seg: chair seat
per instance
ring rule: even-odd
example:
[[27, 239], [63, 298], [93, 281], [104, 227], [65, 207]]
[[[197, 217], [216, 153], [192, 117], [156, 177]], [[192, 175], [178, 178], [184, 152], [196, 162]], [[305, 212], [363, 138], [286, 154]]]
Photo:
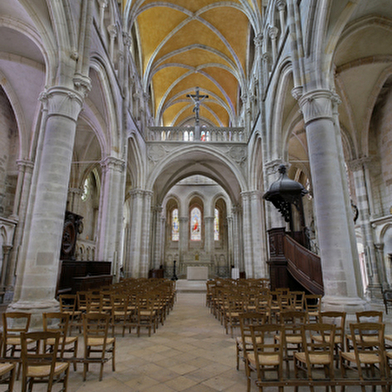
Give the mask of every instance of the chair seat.
[[[50, 365], [45, 365], [41, 366], [28, 366], [27, 373], [27, 377], [48, 377], [50, 373], [51, 367]], [[69, 365], [68, 363], [62, 362], [56, 362], [55, 364], [54, 375], [56, 375], [60, 374], [66, 370]]]
[[[280, 364], [279, 355], [265, 355], [259, 354], [258, 358], [259, 360], [259, 364], [265, 366], [276, 366]], [[253, 356], [250, 356], [249, 360], [250, 364], [254, 367], [256, 367], [256, 362]]]
[[[329, 354], [322, 354], [318, 355], [314, 354], [309, 354], [309, 360], [312, 365], [327, 365], [331, 363], [331, 358]], [[306, 363], [306, 356], [304, 352], [297, 352], [293, 355], [300, 361]]]
[[[378, 355], [369, 353], [370, 354], [364, 353], [359, 353], [359, 359], [361, 363], [369, 364], [373, 364], [380, 363], [380, 358]], [[350, 362], [354, 362], [356, 361], [356, 357], [354, 352], [342, 352], [341, 355], [344, 359], [350, 361]]]
[[[374, 343], [376, 346], [378, 343], [378, 338], [373, 336], [368, 336], [370, 337], [364, 336], [362, 338], [364, 342], [369, 343]], [[352, 340], [352, 335], [346, 335], [346, 337], [348, 340]], [[361, 341], [360, 340], [360, 338], [357, 334], [356, 337], [357, 342]], [[392, 339], [392, 334], [391, 336], [391, 341]]]
[[[342, 342], [342, 338], [339, 334], [337, 337], [336, 335], [334, 340], [335, 344], [341, 344]], [[319, 335], [313, 335], [312, 338], [316, 341], [320, 342], [323, 341], [323, 337]], [[325, 340], [326, 342], [330, 342], [330, 338], [329, 336], [325, 336]]]
[[385, 340], [389, 340], [392, 341], [392, 334], [387, 334], [384, 336]]
[[[88, 337], [87, 344], [89, 346], [102, 346], [104, 342], [105, 339], [100, 337]], [[106, 345], [109, 345], [113, 343], [115, 339], [116, 338], [107, 338], [106, 341]]]
[[[66, 337], [65, 339], [65, 343], [63, 339], [60, 339], [59, 343], [60, 345], [64, 344], [67, 345], [75, 343], [76, 340], [77, 342], [78, 337]], [[50, 346], [55, 344], [55, 339], [47, 339], [46, 344]]]
[[1, 376], [7, 373], [13, 369], [14, 367], [15, 369], [16, 364], [3, 363], [1, 364], [0, 365], [0, 376]]

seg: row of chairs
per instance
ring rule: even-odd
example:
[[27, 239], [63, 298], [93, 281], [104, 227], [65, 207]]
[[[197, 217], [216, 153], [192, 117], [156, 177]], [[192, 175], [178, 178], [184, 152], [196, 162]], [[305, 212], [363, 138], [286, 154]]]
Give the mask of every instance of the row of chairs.
[[125, 280], [118, 284], [97, 291], [79, 292], [75, 295], [68, 295], [64, 294], [59, 296], [61, 311], [70, 315], [71, 331], [74, 326], [81, 331], [82, 314], [87, 313], [104, 313], [110, 315], [110, 324], [112, 331], [112, 336], [114, 336], [116, 326], [120, 326], [122, 330], [122, 337], [127, 329], [131, 333], [132, 328], [135, 328], [139, 337], [142, 328], [146, 328], [150, 337], [151, 331], [155, 332], [159, 325], [163, 325], [167, 316], [174, 305], [176, 293], [174, 282], [166, 280], [153, 280], [131, 280], [132, 285]]
[[70, 364], [72, 362], [76, 371], [78, 362], [83, 363], [83, 378], [85, 381], [88, 368], [90, 363], [100, 363], [100, 369], [99, 381], [102, 380], [104, 364], [108, 361], [112, 360], [112, 370], [115, 371], [115, 338], [108, 336], [109, 316], [105, 314], [83, 314], [83, 330], [84, 356], [78, 359], [78, 337], [69, 337], [67, 333], [69, 322], [69, 314], [56, 312], [48, 313], [43, 313], [43, 331], [28, 332], [32, 314], [23, 312], [9, 312], [3, 314], [2, 358], [1, 362], [10, 362], [13, 367], [9, 378], [9, 390], [12, 391], [14, 380], [15, 365], [19, 364], [17, 374], [18, 378], [22, 367], [22, 392], [26, 391], [27, 386], [31, 392], [34, 383], [44, 382], [48, 384], [48, 391], [50, 391], [54, 382], [63, 384], [62, 391], [66, 391]]
[[[342, 312], [321, 312], [316, 323], [309, 323], [305, 313], [300, 311], [286, 310], [281, 313], [281, 322], [277, 324], [266, 324], [266, 314], [258, 313], [244, 313], [240, 314], [241, 337], [237, 338], [237, 370], [240, 358], [244, 360], [246, 373], [248, 382], [247, 387], [250, 392], [252, 370], [257, 373], [259, 387], [267, 386], [264, 373], [267, 365], [277, 370], [277, 377], [272, 385], [282, 387], [286, 385], [300, 386], [312, 382], [314, 368], [318, 366], [324, 367], [326, 379], [321, 381], [320, 384], [335, 386], [333, 361], [336, 360], [336, 369], [340, 367], [343, 379], [347, 376], [347, 369], [352, 369], [352, 364], [356, 365], [358, 379], [362, 382], [364, 375], [362, 371], [362, 365], [371, 367], [372, 375], [376, 374], [373, 365], [377, 365], [379, 370], [376, 377], [368, 382], [374, 385], [378, 383], [386, 385], [386, 375], [389, 375], [389, 370], [386, 366], [387, 358], [392, 358], [392, 353], [385, 351], [384, 339], [392, 340], [392, 336], [384, 335], [384, 325], [381, 321], [383, 312], [360, 312], [356, 314], [357, 323], [350, 325], [350, 334], [345, 336], [345, 322], [346, 314]], [[289, 362], [294, 364], [295, 376], [294, 381], [290, 376], [290, 369]], [[307, 377], [303, 380], [298, 380], [300, 369], [305, 370]], [[283, 375], [283, 366], [286, 362], [286, 376]]]
[[279, 322], [280, 313], [285, 310], [296, 310], [301, 311], [305, 310], [307, 317], [311, 320], [315, 321], [319, 311], [321, 310], [321, 295], [305, 295], [305, 293], [300, 291], [291, 291], [287, 289], [280, 289], [273, 291], [263, 285], [243, 285], [233, 284], [232, 281], [219, 280], [207, 282], [207, 298], [206, 303], [210, 308], [215, 317], [224, 325], [227, 334], [230, 327], [232, 338], [234, 329], [240, 327], [239, 314], [245, 312], [259, 312], [265, 315], [267, 323], [274, 323]]

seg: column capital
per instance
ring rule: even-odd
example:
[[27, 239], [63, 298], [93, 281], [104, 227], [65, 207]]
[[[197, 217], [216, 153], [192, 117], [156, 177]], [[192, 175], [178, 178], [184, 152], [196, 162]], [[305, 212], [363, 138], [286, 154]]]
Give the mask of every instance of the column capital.
[[334, 122], [334, 117], [336, 113], [336, 109], [337, 105], [341, 102], [337, 94], [333, 91], [324, 89], [325, 90], [319, 89], [321, 90], [315, 90], [304, 94], [299, 100], [299, 102], [304, 119], [306, 125], [313, 121], [321, 119], [328, 119]]
[[43, 110], [48, 112], [48, 118], [51, 116], [61, 116], [69, 119], [76, 122], [84, 101], [84, 94], [82, 94], [78, 91], [64, 87], [60, 86], [55, 86], [41, 92], [39, 98], [43, 104]]
[[108, 157], [101, 161], [101, 166], [103, 171], [114, 170], [116, 170], [120, 172], [123, 172], [125, 168], [125, 164], [124, 160], [118, 158], [112, 157]]
[[213, 221], [214, 220], [214, 216], [205, 216], [204, 219], [206, 221]]
[[264, 36], [263, 33], [261, 33], [257, 34], [254, 38], [254, 43], [256, 47], [260, 48], [262, 45], [264, 40]]
[[235, 204], [237, 205], [233, 205], [232, 208], [232, 212], [233, 214], [237, 214], [242, 212], [242, 206], [239, 204]]
[[272, 39], [270, 40], [275, 40], [277, 38], [279, 31], [279, 29], [277, 27], [273, 26], [269, 28], [268, 32], [269, 36]]
[[267, 162], [264, 165], [264, 169], [267, 175], [272, 175], [277, 173], [280, 165], [285, 164], [286, 167], [287, 165], [280, 159], [274, 159], [274, 160]]
[[80, 188], [69, 188], [68, 191], [69, 194], [74, 194], [80, 196], [83, 194], [83, 190]]
[[269, 52], [264, 52], [264, 54], [263, 52], [261, 56], [262, 60], [263, 60], [267, 62], [271, 60], [271, 56]]
[[128, 195], [133, 198], [138, 197], [142, 197], [144, 194], [144, 190], [137, 188], [135, 189], [133, 189], [128, 192]]
[[132, 44], [132, 40], [131, 36], [127, 32], [123, 32], [122, 34], [123, 38], [124, 46], [128, 47], [129, 48], [130, 48]]
[[284, 11], [284, 10], [286, 6], [286, 0], [277, 0], [276, 5], [279, 11]]
[[378, 252], [382, 252], [384, 249], [384, 243], [374, 243], [375, 250], [376, 249]]
[[364, 167], [368, 165], [373, 161], [375, 160], [371, 157], [364, 157], [356, 159], [347, 162], [348, 168], [353, 172], [359, 171], [360, 170]]
[[189, 221], [189, 218], [187, 217], [179, 217], [179, 221], [181, 224], [181, 222], [185, 223]]
[[17, 160], [16, 162], [19, 170], [24, 170], [32, 172], [34, 168], [34, 164], [33, 162], [29, 160], [25, 160], [21, 159], [22, 160]]
[[107, 26], [107, 29], [109, 33], [111, 38], [113, 39], [117, 37], [117, 32], [118, 34], [117, 27], [115, 24], [112, 24]]

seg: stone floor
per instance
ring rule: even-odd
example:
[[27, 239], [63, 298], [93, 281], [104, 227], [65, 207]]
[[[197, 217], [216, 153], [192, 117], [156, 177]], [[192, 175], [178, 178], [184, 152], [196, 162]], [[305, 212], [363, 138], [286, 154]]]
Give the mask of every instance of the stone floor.
[[[205, 305], [205, 293], [180, 291], [174, 309], [167, 318], [164, 326], [160, 326], [156, 333], [148, 337], [146, 331], [142, 331], [142, 335], [139, 339], [134, 333], [123, 338], [117, 334], [116, 371], [112, 372], [110, 362], [105, 365], [103, 380], [98, 382], [98, 366], [92, 364], [85, 383], [82, 379], [82, 365], [78, 365], [78, 371], [71, 369], [68, 390], [70, 392], [98, 392], [102, 391], [123, 392], [170, 392], [174, 391], [193, 392], [214, 392], [218, 391], [235, 392], [246, 392], [246, 380], [242, 363], [239, 371], [236, 370], [235, 340], [226, 334], [220, 322], [216, 320]], [[39, 385], [32, 390], [37, 392], [44, 391], [43, 385]], [[360, 386], [347, 388], [348, 391], [360, 391]], [[20, 382], [18, 381], [13, 391], [20, 391]], [[265, 392], [277, 391], [277, 388], [264, 388]], [[252, 392], [259, 391], [252, 380]], [[293, 388], [286, 388], [285, 392], [292, 392]], [[308, 391], [308, 388], [300, 388], [300, 391]], [[315, 388], [317, 392], [325, 389]], [[80, 350], [79, 356], [83, 355]]]

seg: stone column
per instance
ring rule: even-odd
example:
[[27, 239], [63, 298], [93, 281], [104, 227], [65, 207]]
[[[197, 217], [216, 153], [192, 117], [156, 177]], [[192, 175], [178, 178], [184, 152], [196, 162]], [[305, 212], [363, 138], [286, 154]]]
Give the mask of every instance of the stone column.
[[100, 28], [102, 35], [104, 32], [104, 25], [105, 9], [107, 8], [108, 4], [107, 0], [100, 0], [99, 4], [100, 6]]
[[126, 276], [130, 276], [134, 278], [140, 277], [141, 251], [142, 225], [143, 202], [144, 198], [144, 194], [143, 190], [139, 189], [135, 189], [130, 192], [131, 200], [131, 219], [130, 226], [129, 261], [129, 265], [124, 265]]
[[385, 272], [385, 276], [383, 278], [383, 284], [385, 289], [389, 289], [390, 288], [388, 283], [387, 272], [388, 274], [386, 267], [385, 269], [384, 249], [384, 243], [374, 243], [375, 254], [376, 260], [377, 265], [382, 265]]
[[154, 254], [154, 269], [158, 269], [163, 262], [162, 255], [163, 234], [162, 217], [162, 213], [163, 209], [161, 205], [155, 206], [153, 211], [154, 215], [154, 227], [155, 225], [154, 246], [153, 250]]
[[83, 193], [82, 189], [78, 188], [69, 188], [68, 191], [68, 197], [69, 203], [67, 209], [71, 211], [77, 213], [79, 210], [79, 202]]
[[[179, 217], [179, 229], [180, 233], [179, 244], [179, 254], [180, 260], [176, 260], [179, 262], [183, 262], [183, 256], [185, 252], [187, 252], [189, 244], [189, 218], [187, 217]], [[176, 265], [179, 266], [179, 264]]]
[[270, 69], [271, 67], [271, 57], [269, 53], [268, 52], [264, 52], [262, 55], [262, 59], [263, 77], [263, 82], [264, 86], [267, 86], [268, 85]]
[[253, 278], [254, 276], [253, 254], [252, 243], [253, 239], [252, 226], [252, 218], [250, 201], [251, 193], [247, 191], [248, 192], [241, 192], [242, 203], [243, 211], [243, 235], [244, 257], [244, 264], [245, 268], [246, 278]]
[[343, 189], [347, 189], [347, 183], [344, 173], [344, 167], [338, 139], [341, 137], [335, 115], [336, 95], [329, 90], [315, 90], [304, 95], [299, 101], [305, 122], [314, 195], [314, 205], [317, 222], [321, 261], [323, 270], [324, 292], [323, 304], [326, 309], [340, 309], [349, 313], [365, 309], [366, 302], [360, 298], [361, 288], [357, 250], [355, 244], [354, 231], [351, 208]]
[[110, 38], [109, 49], [109, 53], [111, 61], [114, 62], [114, 46], [115, 40], [117, 36], [117, 26], [113, 24], [111, 25], [109, 25], [107, 29], [108, 29], [109, 34]]
[[1, 275], [1, 279], [0, 286], [1, 290], [5, 290], [5, 286], [7, 271], [9, 257], [12, 246], [7, 244], [3, 244], [2, 249], [2, 256]]
[[369, 295], [372, 300], [382, 300], [382, 286], [386, 287], [385, 274], [383, 263], [378, 263], [374, 245], [373, 231], [371, 226], [370, 217], [370, 212], [365, 173], [364, 171], [366, 166], [370, 163], [370, 159], [357, 159], [348, 163], [353, 174], [358, 204], [358, 209], [361, 228], [365, 249], [365, 258], [367, 262], [368, 287]]
[[279, 31], [279, 29], [278, 28], [273, 26], [268, 30], [268, 33], [271, 39], [272, 55], [272, 60], [274, 65], [277, 59], [277, 44], [276, 39], [278, 35]]
[[242, 209], [240, 205], [235, 205], [232, 207], [233, 223], [233, 246], [234, 266], [240, 270], [240, 271], [244, 271], [243, 255], [242, 248], [242, 237], [241, 220], [242, 222], [241, 215]]
[[141, 254], [140, 277], [148, 277], [149, 260], [150, 252], [149, 253], [150, 236], [151, 218], [152, 212], [151, 205], [153, 194], [153, 192], [149, 191], [144, 191], [144, 198], [142, 220], [142, 227], [141, 250]]
[[114, 271], [116, 271], [115, 265], [117, 252], [121, 249], [121, 241], [124, 195], [123, 187], [124, 183], [124, 175], [125, 161], [114, 157], [109, 157], [101, 162], [102, 172], [102, 182], [100, 196], [99, 218], [98, 227], [98, 237], [96, 254], [97, 260], [108, 261], [112, 261]]
[[259, 87], [258, 95], [259, 99], [259, 106], [264, 93], [264, 89], [265, 87], [263, 77], [263, 73], [262, 52], [262, 47], [264, 38], [263, 34], [259, 33], [254, 39], [254, 43], [256, 48], [257, 63], [258, 63], [257, 69], [258, 73], [257, 77], [259, 81], [258, 87]]
[[234, 258], [233, 260], [234, 248], [233, 250], [234, 245], [233, 222], [233, 218], [232, 216], [228, 216], [227, 218], [228, 242], [227, 246], [228, 250], [228, 260], [229, 272], [230, 270], [231, 265], [234, 265]]
[[[17, 188], [20, 187], [18, 194], [14, 203], [13, 218], [18, 220], [18, 224], [16, 227], [14, 236], [13, 249], [11, 250], [9, 266], [8, 266], [6, 274], [6, 283], [7, 291], [12, 291], [14, 287], [16, 272], [17, 261], [19, 252], [21, 246], [22, 238], [24, 230], [28, 200], [28, 196], [29, 196], [34, 165], [31, 161], [19, 160], [17, 161], [18, 167], [18, 183]], [[18, 185], [20, 181], [21, 185]]]
[[[265, 202], [265, 206], [266, 210], [265, 212], [266, 220], [266, 226], [267, 230], [274, 228], [286, 227], [286, 223], [284, 219], [278, 210], [274, 206], [271, 202]], [[283, 160], [277, 159], [264, 163], [264, 185], [266, 190], [268, 190], [273, 182], [275, 182], [279, 177], [278, 169], [281, 164]]]
[[[30, 196], [30, 203], [29, 228], [26, 232], [23, 239], [23, 251], [21, 257], [24, 261], [18, 268], [17, 286], [19, 295], [17, 302], [10, 305], [10, 310], [27, 310], [41, 318], [42, 312], [57, 309], [58, 303], [54, 298], [58, 274], [60, 248], [62, 239], [65, 210], [77, 119], [82, 106], [84, 97], [72, 90], [62, 87], [54, 87], [41, 95], [43, 102], [47, 109], [47, 115], [44, 129], [40, 137], [34, 176], [34, 190]], [[40, 319], [35, 321], [41, 323]]]
[[262, 198], [262, 194], [259, 190], [250, 192], [251, 214], [252, 241], [253, 255], [253, 262], [254, 278], [266, 278], [268, 275], [266, 262], [267, 258], [266, 239], [265, 230], [263, 226], [264, 219], [263, 218]]
[[280, 21], [280, 25], [282, 34], [281, 36], [283, 39], [284, 34], [286, 30], [285, 15], [286, 1], [284, 0], [278, 0], [276, 3], [277, 9], [278, 7]]
[[206, 252], [210, 255], [213, 255], [214, 249], [214, 217], [208, 216], [209, 217], [204, 217], [205, 225], [205, 248]]

